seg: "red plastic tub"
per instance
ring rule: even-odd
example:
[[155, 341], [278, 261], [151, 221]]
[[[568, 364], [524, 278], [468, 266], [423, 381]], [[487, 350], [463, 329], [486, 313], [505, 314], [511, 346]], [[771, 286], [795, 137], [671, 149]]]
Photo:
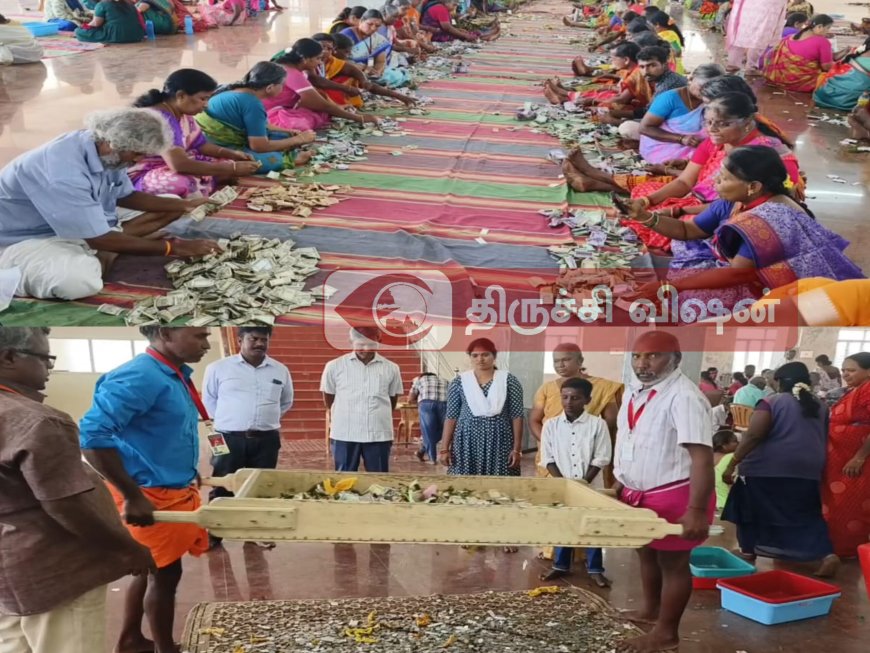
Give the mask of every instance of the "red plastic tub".
[[709, 578], [705, 578], [693, 576], [692, 579], [692, 583], [693, 589], [702, 590], [717, 590], [717, 582], [722, 579], [713, 577]]
[[718, 585], [750, 597], [767, 603], [778, 604], [810, 600], [837, 594], [841, 591], [837, 586], [790, 572], [778, 570], [730, 579], [718, 579]]
[[869, 598], [870, 596], [870, 543], [859, 545], [858, 550], [858, 554], [862, 571], [864, 577], [866, 590]]

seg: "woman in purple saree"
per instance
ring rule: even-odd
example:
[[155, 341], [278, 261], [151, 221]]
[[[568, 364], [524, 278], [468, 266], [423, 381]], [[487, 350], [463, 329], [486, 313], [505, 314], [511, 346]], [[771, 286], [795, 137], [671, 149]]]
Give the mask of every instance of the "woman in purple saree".
[[[716, 189], [720, 198], [691, 220], [684, 221], [641, 210], [635, 219], [657, 232], [671, 238], [674, 257], [669, 266], [667, 280], [677, 291], [680, 303], [694, 298], [709, 307], [712, 300], [719, 300], [724, 308], [731, 309], [739, 302], [761, 298], [765, 289], [774, 289], [807, 277], [822, 277], [838, 280], [865, 278], [860, 269], [843, 253], [849, 242], [819, 224], [802, 206], [793, 200], [787, 188], [788, 174], [780, 156], [775, 150], [762, 146], [747, 146], [734, 149], [727, 157], [716, 179]], [[655, 300], [660, 285], [656, 282], [642, 287], [639, 296]]]

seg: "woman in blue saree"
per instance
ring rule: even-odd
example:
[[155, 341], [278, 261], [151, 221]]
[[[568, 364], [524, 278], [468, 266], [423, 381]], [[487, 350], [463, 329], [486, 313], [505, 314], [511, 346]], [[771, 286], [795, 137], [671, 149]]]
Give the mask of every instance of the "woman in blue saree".
[[[715, 181], [719, 198], [703, 212], [684, 221], [655, 212], [633, 209], [631, 217], [653, 230], [672, 239], [673, 258], [667, 276], [668, 283], [677, 290], [680, 303], [694, 298], [709, 307], [711, 300], [717, 299], [729, 310], [741, 301], [761, 298], [765, 288], [774, 289], [807, 277], [824, 277], [836, 280], [859, 279], [865, 278], [860, 269], [843, 253], [849, 242], [816, 222], [803, 206], [794, 201], [787, 187], [789, 176], [780, 156], [774, 149], [763, 146], [747, 146], [731, 150]], [[638, 296], [655, 300], [660, 284], [655, 282], [641, 288]]]
[[384, 24], [383, 14], [379, 10], [371, 9], [364, 14], [357, 25], [345, 29], [341, 33], [351, 39], [354, 45], [351, 51], [351, 58], [353, 62], [363, 67], [368, 77], [380, 85], [390, 88], [397, 88], [407, 84], [411, 80], [407, 69], [400, 66], [399, 58], [393, 56], [392, 42], [380, 31]]

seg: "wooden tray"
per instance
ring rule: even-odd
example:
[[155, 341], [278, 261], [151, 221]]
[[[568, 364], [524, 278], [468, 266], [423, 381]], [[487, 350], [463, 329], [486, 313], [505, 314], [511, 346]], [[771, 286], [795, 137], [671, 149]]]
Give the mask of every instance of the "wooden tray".
[[[235, 497], [216, 500], [197, 513], [168, 513], [167, 521], [196, 521], [226, 539], [375, 543], [436, 543], [441, 544], [624, 547], [639, 547], [662, 537], [681, 533], [681, 527], [667, 522], [648, 510], [631, 508], [581, 483], [564, 479], [528, 477], [432, 476], [399, 474], [333, 473], [318, 471], [247, 470], [219, 479], [206, 479], [206, 483], [224, 485], [235, 492]], [[471, 506], [444, 504], [361, 503], [324, 500], [302, 500], [280, 499], [281, 495], [307, 491], [328, 477], [334, 482], [351, 477], [357, 478], [355, 489], [363, 491], [373, 484], [394, 487], [416, 480], [424, 487], [434, 484], [439, 487], [480, 492], [495, 490], [514, 498], [529, 501], [534, 506], [500, 505]]]

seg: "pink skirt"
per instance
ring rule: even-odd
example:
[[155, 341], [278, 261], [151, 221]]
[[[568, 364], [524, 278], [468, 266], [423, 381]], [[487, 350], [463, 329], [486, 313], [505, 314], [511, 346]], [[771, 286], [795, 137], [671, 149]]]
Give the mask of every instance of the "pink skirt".
[[270, 124], [283, 129], [298, 131], [315, 130], [330, 124], [331, 118], [326, 112], [317, 112], [301, 107], [290, 109], [278, 106], [273, 108], [268, 111], [268, 119]]
[[[671, 523], [677, 523], [683, 516], [688, 508], [690, 496], [690, 480], [685, 480], [645, 491], [631, 489], [627, 487], [623, 488], [619, 500], [633, 507], [650, 509], [660, 517]], [[703, 540], [688, 540], [676, 535], [669, 535], [662, 539], [654, 541], [648, 545], [651, 549], [663, 551], [689, 551], [703, 544]], [[707, 508], [708, 523], [712, 524], [714, 518], [716, 498], [715, 493], [711, 493]]]

